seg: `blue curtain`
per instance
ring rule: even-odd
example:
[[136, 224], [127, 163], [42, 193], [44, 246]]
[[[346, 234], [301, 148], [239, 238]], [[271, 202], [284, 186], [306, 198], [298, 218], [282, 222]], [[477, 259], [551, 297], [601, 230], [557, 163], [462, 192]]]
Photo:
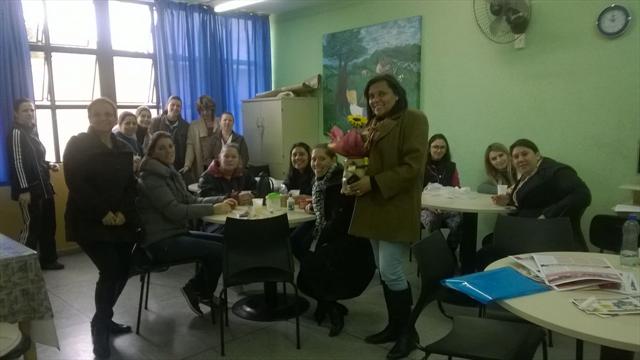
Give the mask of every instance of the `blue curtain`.
[[163, 0], [157, 3], [157, 21], [154, 36], [158, 65], [158, 83], [160, 100], [164, 108], [169, 95], [179, 95], [183, 101], [183, 115], [187, 122], [198, 118], [195, 102], [200, 95], [206, 94], [211, 96], [217, 104], [216, 115], [224, 111], [233, 113], [236, 120], [234, 126], [235, 132], [242, 133], [241, 100], [251, 98], [257, 93], [271, 89], [270, 37], [268, 17], [255, 15], [235, 15], [223, 16], [217, 15], [210, 9], [203, 6], [172, 2]]
[[6, 140], [13, 123], [13, 101], [20, 97], [34, 98], [33, 89], [29, 47], [27, 37], [21, 2], [17, 0], [8, 1], [0, 1], [0, 185], [7, 185], [9, 180], [8, 154]]

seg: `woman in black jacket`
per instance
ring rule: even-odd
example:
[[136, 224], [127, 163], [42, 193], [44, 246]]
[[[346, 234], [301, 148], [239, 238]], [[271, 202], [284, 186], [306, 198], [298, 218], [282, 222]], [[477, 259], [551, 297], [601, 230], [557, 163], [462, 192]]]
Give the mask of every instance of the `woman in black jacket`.
[[587, 186], [578, 176], [575, 170], [569, 166], [546, 157], [542, 157], [536, 145], [528, 139], [520, 139], [513, 143], [510, 148], [511, 155], [519, 177], [512, 189], [507, 195], [496, 195], [491, 198], [495, 203], [501, 205], [514, 205], [517, 209], [516, 216], [543, 218], [568, 217], [572, 226], [577, 247], [587, 251], [586, 244], [580, 226], [580, 220], [582, 215], [591, 202], [591, 195]]
[[14, 124], [7, 141], [10, 165], [11, 191], [11, 198], [19, 203], [24, 222], [24, 226], [19, 235], [19, 242], [38, 252], [41, 268], [45, 270], [59, 270], [65, 267], [57, 261], [56, 243], [55, 239], [56, 225], [54, 191], [50, 181], [49, 171], [58, 171], [58, 166], [45, 160], [45, 148], [40, 141], [37, 134], [34, 114], [35, 110], [32, 100], [21, 98], [14, 102]]
[[287, 190], [300, 190], [300, 194], [307, 195], [311, 195], [313, 178], [314, 174], [310, 164], [311, 151], [310, 146], [302, 142], [294, 144], [291, 148], [290, 153], [290, 163], [287, 176], [283, 183]]
[[375, 270], [375, 265], [371, 245], [368, 239], [348, 235], [355, 198], [341, 194], [341, 185], [343, 168], [336, 161], [336, 154], [324, 144], [314, 147], [310, 161], [316, 177], [313, 187], [312, 202], [305, 211], [315, 213], [316, 221], [313, 230], [304, 241], [304, 251], [298, 255], [300, 266], [297, 282], [301, 291], [317, 300], [318, 304], [314, 316], [319, 326], [328, 314], [331, 324], [329, 336], [337, 336], [344, 326], [344, 317], [348, 312], [345, 306], [337, 302], [337, 300], [357, 297], [363, 292], [369, 283]]
[[133, 155], [130, 147], [115, 136], [111, 131], [117, 120], [117, 112], [115, 104], [107, 98], [100, 98], [91, 102], [88, 107], [89, 127], [87, 131], [74, 136], [68, 141], [64, 154], [65, 178], [69, 191], [65, 215], [67, 241], [76, 242], [89, 257], [99, 270], [99, 276], [95, 291], [95, 305], [96, 311], [91, 322], [93, 352], [99, 358], [105, 358], [110, 356], [109, 335], [131, 332], [131, 327], [113, 322], [113, 308], [128, 279], [130, 255], [139, 227], [139, 222], [134, 203], [136, 195], [136, 181], [133, 171]]

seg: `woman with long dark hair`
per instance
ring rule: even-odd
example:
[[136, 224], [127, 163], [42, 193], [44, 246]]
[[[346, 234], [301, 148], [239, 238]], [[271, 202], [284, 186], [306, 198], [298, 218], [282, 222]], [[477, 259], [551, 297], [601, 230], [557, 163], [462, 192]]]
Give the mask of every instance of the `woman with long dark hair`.
[[419, 235], [422, 184], [428, 135], [428, 124], [426, 116], [418, 110], [408, 109], [406, 91], [392, 75], [384, 74], [373, 78], [366, 84], [364, 95], [367, 101], [367, 112], [369, 120], [367, 125], [368, 137], [366, 144], [369, 154], [367, 175], [347, 187], [348, 194], [356, 196], [355, 208], [349, 231], [350, 235], [372, 239], [375, 256], [381, 278], [388, 315], [388, 324], [382, 331], [366, 337], [364, 341], [374, 344], [396, 342], [386, 357], [392, 359], [405, 357], [415, 348], [419, 339], [414, 324], [409, 323], [413, 296], [403, 267], [409, 251], [409, 244], [417, 240]]
[[287, 176], [283, 183], [287, 190], [300, 190], [300, 194], [307, 195], [311, 195], [312, 187], [312, 183], [314, 175], [313, 171], [310, 166], [311, 152], [309, 145], [303, 142], [299, 142], [292, 145], [289, 153], [290, 155], [290, 162]]

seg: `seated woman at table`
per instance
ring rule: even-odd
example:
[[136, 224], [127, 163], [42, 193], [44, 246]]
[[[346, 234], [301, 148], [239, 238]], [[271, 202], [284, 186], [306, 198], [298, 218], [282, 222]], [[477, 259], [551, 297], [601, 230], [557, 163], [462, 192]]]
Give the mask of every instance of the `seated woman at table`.
[[[443, 134], [435, 134], [429, 139], [423, 186], [435, 183], [445, 186], [454, 187], [459, 187], [460, 183], [456, 165], [451, 159], [451, 153], [448, 141]], [[446, 240], [450, 248], [454, 253], [459, 244], [460, 240], [459, 226], [462, 220], [462, 213], [445, 211], [433, 209], [422, 209], [420, 216], [422, 223], [429, 233], [439, 229], [444, 221], [450, 232]]]
[[586, 251], [586, 244], [580, 226], [580, 220], [582, 215], [591, 202], [590, 190], [573, 168], [541, 155], [536, 145], [528, 139], [519, 139], [510, 146], [510, 150], [513, 162], [519, 175], [518, 179], [514, 185], [512, 191], [505, 195], [493, 195], [493, 202], [499, 205], [511, 205], [516, 207], [515, 216], [544, 218], [565, 217], [569, 218], [573, 229], [575, 242], [578, 247]]
[[291, 148], [290, 153], [290, 161], [289, 170], [286, 178], [283, 183], [287, 190], [300, 190], [300, 194], [305, 195], [311, 195], [314, 173], [310, 165], [311, 151], [310, 146], [303, 142], [299, 142], [294, 144]]
[[189, 231], [188, 221], [209, 215], [229, 213], [237, 204], [235, 200], [222, 197], [196, 197], [189, 193], [179, 172], [174, 168], [175, 150], [170, 133], [159, 131], [151, 136], [147, 155], [143, 158], [140, 168], [140, 176], [138, 182], [138, 196], [136, 203], [142, 222], [145, 234], [141, 244], [156, 262], [170, 262], [197, 257], [202, 263], [195, 275], [182, 289], [182, 293], [192, 311], [199, 315], [203, 314], [199, 306], [199, 302], [210, 304], [222, 269], [222, 237], [218, 235]]
[[498, 194], [497, 186], [500, 185], [512, 186], [515, 182], [515, 170], [512, 164], [510, 153], [506, 146], [500, 143], [492, 143], [486, 148], [484, 156], [484, 165], [486, 174], [488, 178], [485, 182], [479, 185], [478, 190], [479, 193], [492, 194]]
[[337, 300], [357, 297], [362, 293], [369, 283], [375, 271], [375, 264], [370, 242], [366, 239], [349, 235], [348, 231], [356, 198], [341, 193], [343, 167], [336, 163], [336, 154], [323, 143], [312, 150], [311, 165], [316, 177], [313, 187], [312, 203], [307, 206], [306, 211], [315, 213], [316, 219], [313, 231], [304, 239], [303, 252], [299, 253], [300, 269], [297, 280], [298, 287], [304, 293], [314, 298], [318, 302], [314, 317], [319, 326], [328, 314], [331, 325], [329, 333], [331, 337], [338, 335], [344, 327], [344, 317], [348, 312], [345, 306], [337, 302]]
[[[257, 183], [255, 179], [248, 174], [240, 157], [240, 151], [235, 143], [224, 145], [217, 159], [213, 160], [206, 171], [201, 175], [199, 180], [200, 196], [226, 196], [236, 197], [241, 191], [255, 191]], [[242, 202], [248, 199], [238, 199]]]

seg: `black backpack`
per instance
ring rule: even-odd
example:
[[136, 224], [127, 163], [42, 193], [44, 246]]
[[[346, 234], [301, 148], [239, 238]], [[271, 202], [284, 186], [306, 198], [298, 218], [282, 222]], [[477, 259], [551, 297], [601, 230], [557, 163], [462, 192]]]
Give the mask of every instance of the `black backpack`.
[[261, 198], [265, 198], [267, 194], [268, 194], [274, 191], [274, 184], [267, 172], [262, 171], [264, 172], [260, 172], [259, 177], [256, 188], [256, 193], [257, 197]]

